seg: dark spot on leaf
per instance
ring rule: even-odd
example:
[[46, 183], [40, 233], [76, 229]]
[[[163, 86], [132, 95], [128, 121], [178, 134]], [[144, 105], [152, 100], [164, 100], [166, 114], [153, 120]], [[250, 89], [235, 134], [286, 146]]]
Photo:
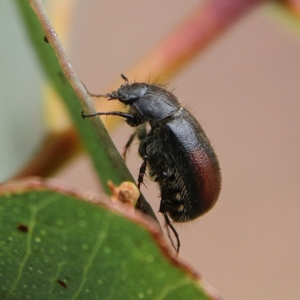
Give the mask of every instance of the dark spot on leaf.
[[29, 231], [28, 226], [27, 226], [23, 224], [19, 224], [17, 227], [18, 230], [24, 233], [27, 233]]
[[63, 288], [67, 288], [67, 286], [65, 282], [61, 280], [57, 280], [57, 283], [63, 287]]
[[47, 37], [45, 36], [44, 38], [44, 42], [49, 43], [49, 41]]

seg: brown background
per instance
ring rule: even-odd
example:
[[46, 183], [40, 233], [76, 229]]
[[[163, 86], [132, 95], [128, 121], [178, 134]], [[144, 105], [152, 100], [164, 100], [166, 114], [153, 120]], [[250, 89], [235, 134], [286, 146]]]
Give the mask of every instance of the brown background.
[[[188, 224], [176, 226], [182, 241], [181, 256], [196, 267], [205, 279], [229, 299], [299, 299], [300, 275], [300, 243], [299, 239], [300, 217], [300, 161], [299, 157], [300, 135], [299, 104], [300, 52], [299, 38], [268, 17], [268, 6], [252, 12], [218, 40], [172, 81], [172, 85], [176, 87], [176, 94], [195, 115], [206, 131], [218, 155], [222, 169], [223, 183], [220, 199], [214, 209], [202, 218]], [[169, 33], [197, 5], [199, 1], [147, 1], [129, 0], [125, 1], [81, 1], [74, 17], [75, 23], [72, 36], [71, 59], [77, 73], [92, 92], [101, 92]], [[88, 190], [98, 193], [99, 189], [89, 160], [83, 156], [59, 175], [61, 179]], [[155, 185], [148, 181], [148, 188], [142, 190], [156, 212], [159, 204], [159, 192]], [[121, 151], [131, 131], [125, 124], [113, 133], [113, 138]], [[133, 174], [137, 174], [140, 161], [134, 148], [130, 152], [129, 166]]]

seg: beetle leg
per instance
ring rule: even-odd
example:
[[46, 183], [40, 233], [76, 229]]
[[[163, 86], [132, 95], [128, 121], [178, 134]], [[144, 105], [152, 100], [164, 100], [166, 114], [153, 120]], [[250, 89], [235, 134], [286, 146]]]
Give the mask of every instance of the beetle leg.
[[126, 113], [121, 112], [119, 111], [103, 112], [99, 112], [92, 114], [84, 114], [83, 110], [82, 112], [82, 118], [86, 118], [93, 117], [99, 115], [110, 115], [119, 116], [125, 118], [126, 120], [130, 120], [134, 122], [136, 121], [136, 119], [133, 115]]
[[[159, 213], [160, 211], [163, 215], [165, 220], [165, 225], [167, 232], [168, 237], [173, 247], [177, 253], [177, 254], [179, 253], [180, 245], [180, 241], [179, 236], [176, 230], [172, 224], [167, 214], [169, 203], [168, 205], [168, 200], [164, 199], [162, 199], [160, 205]], [[177, 242], [177, 246], [175, 246], [174, 242], [171, 236], [169, 228], [172, 231], [175, 237]]]
[[129, 150], [129, 149], [137, 134], [136, 130], [130, 137], [126, 144], [124, 148], [124, 150], [122, 154], [124, 161], [126, 161], [126, 157], [127, 153]]
[[[172, 246], [175, 250], [177, 254], [179, 253], [180, 245], [180, 241], [179, 236], [176, 230], [172, 224], [167, 214], [168, 213], [162, 213], [164, 217], [166, 225], [165, 224], [166, 228], [168, 237], [172, 245]], [[175, 237], [177, 242], [177, 245], [176, 248], [173, 240], [171, 236], [169, 228], [171, 229]]]
[[138, 182], [137, 187], [138, 185], [138, 189], [140, 189], [140, 186], [143, 182], [144, 177], [146, 170], [148, 157], [146, 156], [143, 157], [143, 162], [140, 168], [139, 173], [138, 180], [137, 180]]

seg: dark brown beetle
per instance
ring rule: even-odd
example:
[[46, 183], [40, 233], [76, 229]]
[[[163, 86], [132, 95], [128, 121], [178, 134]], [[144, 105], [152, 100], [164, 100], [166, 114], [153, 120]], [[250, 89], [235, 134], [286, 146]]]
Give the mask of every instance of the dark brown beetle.
[[[110, 100], [118, 100], [129, 107], [128, 112], [100, 112], [90, 115], [81, 114], [85, 117], [90, 117], [98, 115], [115, 115], [125, 118], [129, 126], [137, 128], [125, 146], [124, 156], [136, 136], [140, 142], [138, 153], [143, 160], [138, 180], [138, 187], [143, 181], [143, 177], [148, 166], [151, 179], [159, 184], [161, 195], [160, 211], [163, 215], [167, 225], [171, 228], [177, 239], [177, 248], [173, 245], [178, 253], [180, 244], [177, 232], [170, 222], [169, 217], [175, 222], [186, 222], [194, 219], [205, 213], [214, 206], [219, 196], [221, 185], [221, 178], [220, 169], [217, 157], [207, 137], [199, 123], [191, 113], [181, 106], [176, 97], [169, 91], [160, 85], [143, 83], [130, 83], [123, 74], [122, 78], [126, 81], [118, 90], [106, 95], [91, 95], [106, 97]], [[149, 124], [151, 128], [147, 129], [146, 124]]]

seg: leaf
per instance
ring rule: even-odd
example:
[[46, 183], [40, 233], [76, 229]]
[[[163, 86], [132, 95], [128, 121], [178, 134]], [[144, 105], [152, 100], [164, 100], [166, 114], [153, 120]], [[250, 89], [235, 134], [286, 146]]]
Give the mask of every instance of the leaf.
[[8, 186], [2, 186], [0, 190], [0, 255], [1, 299], [164, 299], [213, 299], [199, 284], [198, 277], [185, 264], [172, 257], [156, 224], [142, 218], [140, 214], [133, 215], [109, 203], [96, 205], [83, 200], [79, 194], [50, 184], [35, 180]]
[[[22, 14], [32, 42], [45, 72], [50, 80], [62, 97], [81, 139], [89, 153], [95, 167], [96, 172], [100, 180], [105, 191], [109, 192], [106, 182], [110, 180], [117, 184], [126, 181], [134, 181], [133, 178], [107, 132], [100, 118], [90, 118], [91, 122], [82, 119], [81, 113], [83, 108], [86, 113], [94, 113], [95, 109], [92, 102], [72, 67], [70, 62], [58, 37], [54, 30], [41, 2], [37, 0], [32, 1], [15, 0]], [[146, 201], [142, 195], [137, 205], [139, 209], [156, 218], [150, 206]]]
[[[92, 110], [92, 103], [72, 68], [67, 56], [49, 20], [45, 14], [42, 4], [40, 2], [35, 7], [39, 16], [44, 18], [40, 23], [29, 3], [31, 1], [15, 0], [21, 12], [32, 43], [44, 70], [49, 79], [61, 96], [81, 139], [89, 153], [94, 164], [97, 173], [102, 183], [103, 188], [107, 191], [106, 181], [109, 180], [119, 183], [125, 180], [133, 180], [130, 174], [101, 121], [100, 118], [94, 118], [92, 128], [91, 122], [82, 119], [81, 114], [82, 109], [88, 110]], [[85, 101], [78, 97], [78, 88], [84, 95]], [[49, 36], [48, 40], [53, 42], [55, 45], [50, 46], [50, 44], [45, 42], [44, 37]], [[77, 94], [75, 93], [74, 88], [76, 88]], [[41, 25], [45, 26], [42, 29]], [[83, 104], [83, 107], [79, 104]]]

